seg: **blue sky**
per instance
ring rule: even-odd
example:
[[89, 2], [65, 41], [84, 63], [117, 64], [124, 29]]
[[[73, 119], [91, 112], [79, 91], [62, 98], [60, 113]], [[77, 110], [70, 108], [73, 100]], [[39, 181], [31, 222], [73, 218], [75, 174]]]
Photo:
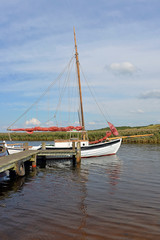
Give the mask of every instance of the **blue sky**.
[[[64, 68], [72, 55], [74, 47], [73, 34], [73, 27], [75, 25], [80, 62], [88, 82], [94, 91], [96, 99], [104, 113], [107, 120], [111, 121], [117, 126], [127, 125], [132, 126], [154, 124], [160, 124], [160, 112], [159, 108], [160, 102], [160, 46], [159, 42], [160, 36], [160, 1], [158, 0], [84, 0], [79, 1], [71, 0], [0, 0], [0, 7], [1, 11], [0, 18], [0, 103], [1, 108], [0, 127], [0, 131], [4, 131], [11, 124], [36, 100], [59, 74]], [[106, 126], [106, 122], [96, 106], [90, 99], [90, 95], [86, 87], [86, 83], [82, 81], [85, 119], [87, 129], [92, 129]], [[15, 127], [30, 126], [29, 123], [40, 124], [45, 121], [45, 115], [49, 117], [52, 113], [46, 111], [46, 106], [41, 104], [38, 108], [42, 113], [33, 111], [12, 126]], [[50, 109], [55, 110], [54, 103]], [[65, 118], [62, 113], [60, 118]], [[50, 123], [55, 126], [55, 121]]]

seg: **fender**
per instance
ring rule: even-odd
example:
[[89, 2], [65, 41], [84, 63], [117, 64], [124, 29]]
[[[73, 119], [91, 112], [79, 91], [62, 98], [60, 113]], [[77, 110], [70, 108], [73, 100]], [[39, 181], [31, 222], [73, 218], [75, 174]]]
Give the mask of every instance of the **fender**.
[[22, 161], [18, 161], [16, 164], [16, 170], [15, 170], [17, 175], [22, 177], [23, 176], [25, 175], [25, 169], [24, 162]]

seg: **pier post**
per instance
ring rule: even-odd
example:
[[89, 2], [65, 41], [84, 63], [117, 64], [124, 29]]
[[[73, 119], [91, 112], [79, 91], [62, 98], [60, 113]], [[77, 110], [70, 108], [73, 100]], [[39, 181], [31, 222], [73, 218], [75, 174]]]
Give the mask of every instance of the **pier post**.
[[30, 160], [32, 163], [32, 169], [35, 169], [37, 164], [37, 155], [36, 154], [32, 156]]
[[75, 142], [73, 140], [72, 145], [72, 149], [74, 152], [73, 157], [72, 155], [73, 161], [73, 165], [77, 164], [76, 163], [75, 149]]
[[72, 148], [74, 152], [75, 150], [75, 142], [72, 142]]
[[46, 150], [46, 143], [44, 142], [42, 142], [42, 150]]
[[28, 142], [25, 142], [23, 145], [24, 150], [28, 150], [29, 149]]
[[77, 142], [77, 150], [76, 159], [76, 163], [80, 163], [81, 161], [81, 146], [80, 142]]

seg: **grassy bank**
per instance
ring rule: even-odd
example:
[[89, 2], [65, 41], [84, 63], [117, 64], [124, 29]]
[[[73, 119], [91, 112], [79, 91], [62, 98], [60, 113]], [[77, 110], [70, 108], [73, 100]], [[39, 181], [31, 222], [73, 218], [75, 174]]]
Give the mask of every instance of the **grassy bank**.
[[[153, 136], [149, 137], [143, 137], [125, 138], [123, 139], [123, 143], [160, 143], [160, 125], [148, 125], [150, 126], [138, 127], [127, 127], [129, 126], [123, 127], [117, 127], [118, 133], [119, 131], [119, 136], [144, 135], [142, 134], [153, 134]], [[11, 139], [14, 141], [52, 141], [56, 139], [66, 139], [70, 138], [70, 133], [64, 132], [37, 132], [32, 134], [13, 132], [11, 134], [10, 132]], [[108, 132], [110, 128], [103, 128], [105, 129], [94, 130], [88, 131], [88, 136], [90, 141], [98, 140], [99, 139], [105, 136], [107, 130]], [[4, 140], [9, 141], [9, 137], [8, 133], [0, 133], [0, 141]], [[71, 136], [76, 138], [77, 134], [76, 134], [75, 134]]]

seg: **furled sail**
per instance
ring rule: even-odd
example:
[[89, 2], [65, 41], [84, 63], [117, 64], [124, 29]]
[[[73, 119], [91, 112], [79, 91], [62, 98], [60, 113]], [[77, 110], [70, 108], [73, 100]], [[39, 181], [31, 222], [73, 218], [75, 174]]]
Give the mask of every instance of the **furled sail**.
[[10, 131], [25, 131], [30, 134], [34, 132], [35, 131], [49, 131], [53, 132], [58, 131], [74, 131], [72, 130], [81, 131], [82, 129], [82, 127], [80, 126], [75, 126], [77, 127], [72, 126], [64, 127], [59, 127], [54, 126], [50, 127], [40, 127], [26, 128], [22, 128], [10, 129]]

